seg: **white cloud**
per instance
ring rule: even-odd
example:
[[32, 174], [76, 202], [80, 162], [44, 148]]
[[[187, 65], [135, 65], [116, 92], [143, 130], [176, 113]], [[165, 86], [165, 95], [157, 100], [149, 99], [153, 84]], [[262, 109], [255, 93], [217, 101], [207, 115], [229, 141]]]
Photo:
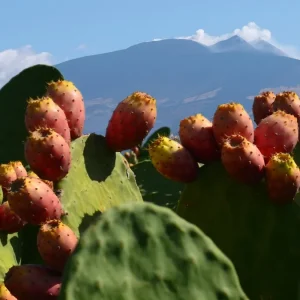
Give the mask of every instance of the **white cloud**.
[[[293, 46], [289, 45], [283, 45], [276, 41], [272, 35], [271, 31], [268, 29], [262, 28], [254, 22], [250, 22], [241, 28], [234, 29], [232, 32], [228, 33], [222, 34], [218, 36], [211, 35], [203, 29], [198, 29], [195, 34], [189, 36], [175, 37], [178, 39], [186, 39], [195, 41], [205, 45], [210, 46], [216, 43], [227, 39], [235, 35], [239, 36], [248, 42], [252, 42], [258, 39], [261, 39], [266, 41], [278, 48], [284, 52], [289, 56], [295, 58], [300, 59], [300, 50]], [[157, 41], [162, 39], [153, 39]]]
[[51, 53], [45, 52], [36, 53], [31, 45], [27, 45], [18, 49], [8, 49], [0, 52], [0, 87], [9, 81], [12, 77], [16, 75], [24, 69], [37, 64], [41, 64], [52, 65], [53, 61]]
[[77, 50], [84, 50], [88, 47], [87, 46], [86, 44], [81, 44], [77, 46], [76, 49]]

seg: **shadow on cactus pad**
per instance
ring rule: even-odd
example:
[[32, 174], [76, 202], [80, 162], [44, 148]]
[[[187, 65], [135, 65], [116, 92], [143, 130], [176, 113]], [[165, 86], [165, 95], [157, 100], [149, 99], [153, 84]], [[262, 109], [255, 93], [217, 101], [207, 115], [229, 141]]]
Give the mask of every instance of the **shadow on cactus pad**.
[[184, 187], [183, 183], [176, 182], [169, 180], [164, 177], [156, 170], [151, 161], [146, 160], [133, 166], [132, 169], [136, 176], [136, 181], [139, 187], [144, 200], [145, 201], [154, 203], [158, 205], [168, 207], [175, 210], [181, 193]]
[[231, 260], [235, 266], [243, 288], [251, 300], [272, 299], [272, 300], [297, 299], [299, 291], [300, 275], [300, 207], [294, 202], [286, 206], [274, 205], [269, 202], [264, 184], [252, 187], [237, 183], [229, 178], [221, 163], [217, 162], [213, 164], [204, 166], [199, 171], [199, 177], [197, 181], [186, 186], [181, 196], [177, 211], [180, 216], [201, 228]]
[[20, 160], [25, 163], [24, 152], [24, 147], [23, 142], [25, 141], [27, 134], [24, 121], [24, 117], [28, 98], [33, 97], [39, 97], [43, 96], [46, 90], [46, 83], [53, 80], [55, 81], [63, 78], [62, 74], [54, 67], [43, 65], [35, 65], [24, 70], [14, 77], [5, 85], [0, 89], [0, 101], [1, 105], [0, 116], [0, 125], [1, 129], [0, 143], [6, 147], [0, 147], [0, 162], [3, 163], [14, 160]]
[[64, 270], [61, 294], [59, 300], [80, 300], [85, 299], [96, 300], [159, 300], [218, 300], [222, 299], [239, 300], [246, 300], [247, 298], [241, 288], [235, 269], [227, 257], [195, 226], [180, 218], [169, 209], [160, 207], [149, 203], [139, 203], [123, 205], [113, 208], [104, 213], [100, 219], [84, 233], [75, 251]]

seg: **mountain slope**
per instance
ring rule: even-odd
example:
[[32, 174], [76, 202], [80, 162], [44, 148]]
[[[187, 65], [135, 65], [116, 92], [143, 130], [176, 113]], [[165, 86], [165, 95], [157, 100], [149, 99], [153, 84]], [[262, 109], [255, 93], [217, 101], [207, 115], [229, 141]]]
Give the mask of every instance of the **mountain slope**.
[[74, 81], [85, 97], [88, 118], [86, 123], [85, 132], [93, 132], [104, 133], [109, 118], [117, 103], [136, 90], [148, 92], [158, 100], [158, 117], [156, 128], [163, 125], [170, 126], [175, 134], [178, 130], [178, 126], [180, 119], [195, 113], [201, 112], [211, 118], [218, 104], [234, 100], [242, 103], [246, 109], [251, 110], [252, 101], [248, 97], [256, 94], [262, 89], [271, 87], [288, 86], [295, 86], [300, 83], [300, 61], [282, 56], [269, 55], [260, 51], [242, 51], [215, 53], [198, 43], [187, 40], [165, 40], [160, 41], [144, 43], [121, 50], [109, 53], [80, 58], [62, 63], [56, 66], [67, 79]]

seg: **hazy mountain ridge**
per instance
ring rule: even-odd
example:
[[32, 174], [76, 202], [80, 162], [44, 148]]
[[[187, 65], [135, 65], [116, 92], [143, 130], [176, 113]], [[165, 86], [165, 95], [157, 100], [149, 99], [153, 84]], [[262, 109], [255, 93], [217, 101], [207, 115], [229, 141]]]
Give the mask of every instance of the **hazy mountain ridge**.
[[[233, 101], [237, 101], [243, 104], [247, 110], [251, 110], [252, 103], [251, 96], [255, 95], [264, 89], [270, 87], [277, 88], [282, 86], [295, 87], [300, 83], [300, 61], [283, 56], [281, 52], [277, 52], [272, 45], [263, 43], [264, 49], [259, 49], [258, 42], [254, 46], [239, 38], [232, 38], [214, 45], [214, 49], [189, 40], [170, 39], [153, 42], [147, 42], [132, 46], [126, 49], [108, 53], [84, 57], [61, 63], [56, 66], [64, 75], [68, 79], [74, 81], [85, 97], [87, 112], [87, 119], [85, 132], [95, 132], [104, 133], [108, 121], [116, 104], [134, 91], [139, 90], [147, 92], [157, 99], [158, 107], [158, 118], [156, 127], [164, 125], [170, 126], [176, 134], [180, 119], [199, 112], [211, 118], [218, 104]], [[269, 51], [264, 50], [270, 45]]]

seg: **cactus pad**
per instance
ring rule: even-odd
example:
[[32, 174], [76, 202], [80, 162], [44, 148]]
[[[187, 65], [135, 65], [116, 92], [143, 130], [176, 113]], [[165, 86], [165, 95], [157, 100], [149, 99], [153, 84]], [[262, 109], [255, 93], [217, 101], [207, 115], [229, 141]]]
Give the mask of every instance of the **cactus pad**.
[[299, 292], [300, 272], [300, 241], [299, 237], [300, 219], [300, 208], [295, 202], [287, 205], [274, 205], [268, 199], [266, 188], [263, 182], [253, 187], [237, 183], [229, 177], [221, 163], [217, 162], [210, 165], [203, 166], [199, 171], [198, 180], [188, 185], [182, 193], [177, 211], [180, 216], [201, 228], [231, 260], [237, 270], [243, 289], [251, 300], [271, 299], [273, 300], [296, 299]]
[[241, 288], [233, 265], [214, 244], [211, 240], [204, 235], [199, 229], [180, 218], [169, 209], [160, 207], [150, 203], [126, 204], [125, 205], [111, 209], [102, 215], [98, 221], [86, 231], [73, 255], [69, 261], [64, 272], [62, 291], [59, 300], [83, 300], [88, 296], [89, 300], [99, 299], [106, 300], [150, 300], [154, 299], [173, 300], [197, 300], [201, 299], [210, 300], [228, 299], [237, 300], [247, 299]]
[[66, 224], [72, 228], [75, 232], [79, 233], [88, 219], [96, 213], [103, 212], [108, 208], [128, 202], [138, 202], [143, 200], [135, 181], [135, 177], [133, 173], [126, 163], [124, 158], [121, 154], [110, 151], [106, 145], [104, 136], [91, 134], [79, 138], [72, 142], [71, 152], [72, 158], [71, 168], [67, 176], [58, 183], [56, 187], [61, 195], [60, 196], [64, 209], [68, 214], [62, 219]]

